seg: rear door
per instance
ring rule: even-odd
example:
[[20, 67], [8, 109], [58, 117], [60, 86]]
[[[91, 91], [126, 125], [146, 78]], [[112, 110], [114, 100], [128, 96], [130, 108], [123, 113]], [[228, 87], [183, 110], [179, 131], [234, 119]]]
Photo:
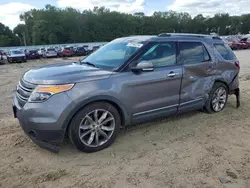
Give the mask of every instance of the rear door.
[[183, 77], [181, 86], [180, 101], [179, 112], [186, 111], [202, 108], [204, 104], [207, 92], [210, 86], [211, 77], [215, 74], [216, 66], [214, 62], [209, 54], [205, 44], [200, 41], [179, 41], [180, 58], [180, 62], [183, 66]]

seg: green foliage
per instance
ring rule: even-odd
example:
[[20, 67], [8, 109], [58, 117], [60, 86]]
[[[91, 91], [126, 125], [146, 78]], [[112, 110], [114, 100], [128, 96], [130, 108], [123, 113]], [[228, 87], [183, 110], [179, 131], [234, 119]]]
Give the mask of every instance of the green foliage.
[[[60, 43], [89, 42], [95, 42], [110, 41], [118, 37], [133, 35], [155, 35], [164, 32], [175, 32], [198, 33], [208, 34], [214, 32], [223, 35], [237, 34], [240, 33], [247, 34], [250, 30], [250, 14], [247, 14], [239, 16], [231, 16], [226, 13], [217, 14], [212, 17], [205, 17], [201, 14], [198, 15], [192, 18], [188, 13], [178, 13], [173, 11], [161, 12], [156, 12], [151, 16], [147, 16], [142, 12], [132, 14], [128, 14], [112, 11], [104, 7], [96, 7], [92, 10], [86, 10], [81, 12], [72, 8], [60, 9], [51, 5], [47, 5], [42, 9], [33, 9], [20, 15], [20, 19], [26, 24], [19, 24], [13, 31], [21, 40], [16, 41], [16, 44], [23, 42], [25, 36], [27, 45], [51, 44]], [[4, 37], [0, 29], [1, 45], [6, 44], [6, 45], [13, 44], [13, 40]]]
[[8, 27], [1, 23], [0, 24], [0, 47], [9, 46], [19, 45], [20, 44], [19, 41], [18, 37], [14, 35], [14, 34]]

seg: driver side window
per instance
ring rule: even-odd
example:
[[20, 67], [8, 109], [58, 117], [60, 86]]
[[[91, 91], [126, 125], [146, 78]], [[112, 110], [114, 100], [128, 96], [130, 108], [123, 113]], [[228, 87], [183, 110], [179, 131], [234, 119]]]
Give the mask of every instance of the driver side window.
[[155, 67], [162, 67], [174, 65], [176, 64], [176, 46], [175, 42], [167, 42], [163, 43], [159, 43], [155, 44], [148, 50], [146, 52], [140, 59], [140, 61], [147, 61], [151, 62], [154, 66]]

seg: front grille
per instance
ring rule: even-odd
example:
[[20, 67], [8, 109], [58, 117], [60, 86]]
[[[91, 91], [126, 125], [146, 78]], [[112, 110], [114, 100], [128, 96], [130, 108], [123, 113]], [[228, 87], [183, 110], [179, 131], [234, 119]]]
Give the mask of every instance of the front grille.
[[18, 102], [21, 107], [23, 107], [28, 100], [33, 90], [35, 89], [36, 85], [34, 84], [29, 83], [25, 81], [22, 79], [21, 79], [17, 87], [16, 96], [17, 96]]

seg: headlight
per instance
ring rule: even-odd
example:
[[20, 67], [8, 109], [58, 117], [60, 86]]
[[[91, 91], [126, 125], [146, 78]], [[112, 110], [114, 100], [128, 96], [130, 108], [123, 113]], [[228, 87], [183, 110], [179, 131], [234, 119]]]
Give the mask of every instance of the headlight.
[[67, 84], [65, 85], [38, 85], [32, 93], [28, 101], [31, 102], [41, 102], [45, 101], [53, 95], [55, 95], [55, 94], [67, 91], [73, 88], [74, 84]]

